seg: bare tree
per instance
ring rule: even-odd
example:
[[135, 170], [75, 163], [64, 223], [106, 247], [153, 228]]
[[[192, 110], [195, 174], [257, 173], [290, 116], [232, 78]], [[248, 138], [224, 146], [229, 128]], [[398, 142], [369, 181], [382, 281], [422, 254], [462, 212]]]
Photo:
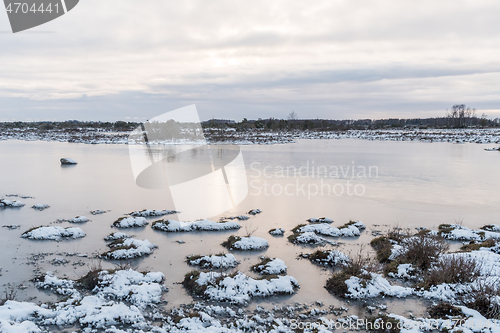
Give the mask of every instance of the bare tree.
[[297, 119], [297, 114], [293, 109], [292, 112], [290, 112], [288, 116], [288, 120], [292, 120], [292, 121]]

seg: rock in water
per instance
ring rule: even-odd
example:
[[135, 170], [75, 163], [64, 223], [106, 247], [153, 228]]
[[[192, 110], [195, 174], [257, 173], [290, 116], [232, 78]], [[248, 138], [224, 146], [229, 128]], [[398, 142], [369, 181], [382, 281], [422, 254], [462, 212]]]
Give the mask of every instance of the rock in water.
[[72, 165], [77, 164], [76, 160], [68, 158], [61, 158], [60, 161], [62, 165]]

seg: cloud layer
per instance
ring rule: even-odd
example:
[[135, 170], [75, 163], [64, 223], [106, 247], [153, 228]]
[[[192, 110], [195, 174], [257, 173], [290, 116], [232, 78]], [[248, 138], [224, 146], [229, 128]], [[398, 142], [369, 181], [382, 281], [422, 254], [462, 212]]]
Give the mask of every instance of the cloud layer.
[[[493, 116], [499, 107], [500, 55], [500, 3], [496, 1], [319, 1], [312, 3], [294, 1], [187, 1], [179, 2], [122, 0], [118, 2], [85, 0], [63, 17], [24, 33], [0, 33], [0, 120], [71, 119], [113, 120], [126, 118], [143, 120], [177, 107], [196, 103], [203, 118], [217, 117], [230, 118], [285, 117], [293, 108], [302, 118], [355, 118], [441, 116], [453, 103], [466, 103]], [[4, 11], [0, 16], [0, 31], [7, 32], [10, 28]]]

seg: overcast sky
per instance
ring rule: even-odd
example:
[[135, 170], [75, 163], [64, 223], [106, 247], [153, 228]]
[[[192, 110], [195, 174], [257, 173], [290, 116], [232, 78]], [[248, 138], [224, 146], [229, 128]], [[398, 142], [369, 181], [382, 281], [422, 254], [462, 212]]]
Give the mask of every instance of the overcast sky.
[[333, 0], [299, 1], [254, 0], [250, 1], [82, 0], [73, 10], [58, 19], [22, 33], [12, 34], [6, 12], [0, 9], [0, 121], [21, 120], [127, 120], [142, 121], [171, 110], [195, 103], [202, 119], [217, 118], [249, 118], [286, 117], [293, 110], [302, 118], [348, 118], [427, 117], [442, 116], [453, 104], [464, 103], [491, 117], [500, 116], [500, 1], [423, 0], [417, 1], [337, 1]]

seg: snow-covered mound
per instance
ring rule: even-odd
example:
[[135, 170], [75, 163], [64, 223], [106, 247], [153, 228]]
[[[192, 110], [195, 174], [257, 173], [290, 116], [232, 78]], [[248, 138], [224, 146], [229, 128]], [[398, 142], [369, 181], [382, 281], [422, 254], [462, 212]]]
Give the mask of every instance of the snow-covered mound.
[[133, 236], [128, 234], [119, 232], [114, 232], [116, 233], [111, 233], [104, 238], [105, 241], [115, 241], [115, 240], [131, 238]]
[[112, 260], [116, 260], [131, 259], [151, 254], [157, 246], [148, 240], [142, 240], [130, 238], [126, 239], [120, 239], [113, 242], [109, 244], [110, 250], [102, 254], [101, 257]]
[[232, 220], [236, 219], [240, 221], [249, 220], [247, 219], [251, 218], [245, 215], [239, 215], [237, 216], [233, 216], [225, 218], [226, 219]]
[[88, 217], [84, 216], [78, 216], [72, 219], [68, 220], [68, 222], [73, 223], [83, 223], [88, 222], [91, 220]]
[[366, 280], [352, 275], [348, 280], [344, 281], [348, 288], [348, 292], [345, 297], [357, 299], [377, 297], [381, 295], [398, 297], [399, 298], [406, 297], [412, 294], [414, 290], [411, 288], [391, 285], [382, 275], [374, 273], [370, 273], [372, 279]]
[[320, 218], [309, 218], [307, 221], [311, 223], [326, 223], [330, 224], [334, 222], [332, 219], [326, 217], [322, 217]]
[[313, 263], [319, 265], [335, 267], [344, 266], [350, 263], [351, 261], [349, 257], [343, 253], [337, 250], [325, 250], [323, 251], [319, 250], [313, 253], [306, 254], [303, 256], [307, 258]]
[[73, 159], [69, 158], [61, 158], [60, 161], [62, 165], [73, 165], [77, 164], [77, 161]]
[[281, 228], [275, 228], [270, 230], [269, 229], [269, 234], [270, 234], [274, 236], [283, 236], [285, 232], [285, 229]]
[[164, 274], [160, 272], [141, 273], [131, 269], [126, 270], [119, 270], [113, 273], [106, 271], [99, 272], [99, 282], [93, 292], [104, 298], [120, 300], [126, 301], [144, 309], [147, 305], [160, 302], [163, 289], [161, 284], [165, 278]]
[[256, 215], [261, 213], [262, 211], [259, 209], [253, 209], [249, 211], [248, 214], [252, 215]]
[[294, 228], [294, 232], [302, 233], [307, 232], [313, 232], [320, 235], [335, 237], [355, 237], [360, 235], [360, 231], [366, 228], [364, 224], [360, 222], [351, 222], [339, 228], [333, 227], [331, 225], [324, 223], [311, 224], [298, 227]]
[[286, 274], [287, 268], [288, 268], [283, 260], [282, 260], [278, 258], [272, 258], [266, 257], [261, 260], [261, 262], [251, 267], [254, 271], [264, 275], [275, 275]]
[[390, 272], [387, 274], [391, 277], [402, 279], [410, 279], [414, 278], [414, 274], [415, 269], [412, 264], [401, 264], [397, 266], [397, 272], [393, 273], [394, 272]]
[[111, 225], [118, 228], [123, 228], [140, 227], [144, 226], [148, 224], [148, 221], [143, 217], [122, 217], [115, 221], [115, 222]]
[[65, 228], [57, 226], [41, 226], [29, 230], [23, 233], [21, 237], [36, 240], [56, 240], [58, 241], [62, 239], [69, 238], [75, 239], [84, 237], [87, 234], [80, 229], [81, 228], [71, 227]]
[[492, 224], [488, 224], [490, 225], [486, 225], [480, 228], [483, 230], [494, 232], [500, 232], [500, 225]]
[[31, 208], [41, 211], [42, 211], [50, 207], [48, 204], [36, 204], [31, 207]]
[[217, 272], [207, 272], [209, 273], [195, 271], [190, 274], [187, 274], [183, 283], [185, 287], [189, 290], [197, 291], [199, 295], [214, 301], [228, 302], [236, 304], [245, 304], [253, 297], [264, 297], [282, 294], [293, 294], [299, 285], [296, 279], [290, 276], [281, 276], [269, 279], [254, 279], [241, 272], [235, 274], [229, 275]]
[[438, 231], [430, 231], [434, 235], [438, 235], [444, 238], [449, 240], [466, 241], [483, 241], [489, 238], [496, 239], [500, 239], [500, 233], [486, 230], [474, 230], [464, 226], [457, 224], [441, 224], [438, 229]]
[[14, 208], [21, 207], [25, 206], [25, 204], [19, 201], [13, 201], [5, 199], [0, 199], [0, 209], [1, 207], [5, 207]]
[[196, 256], [188, 256], [187, 259], [188, 264], [194, 266], [198, 266], [205, 269], [224, 269], [233, 268], [237, 266], [240, 262], [235, 258], [233, 254], [216, 254], [218, 255]]
[[295, 244], [317, 245], [332, 244], [336, 244], [336, 243], [319, 236], [316, 233], [312, 232], [305, 232], [301, 233], [295, 234], [289, 236], [289, 241]]
[[268, 248], [269, 246], [268, 242], [265, 239], [253, 236], [239, 237], [241, 236], [230, 236], [227, 241], [226, 241], [221, 244], [231, 250], [260, 250]]
[[146, 209], [141, 211], [137, 211], [127, 214], [136, 217], [156, 217], [173, 214], [179, 213], [178, 211], [172, 210], [152, 210]]
[[93, 215], [99, 215], [109, 212], [109, 210], [106, 211], [102, 210], [94, 210], [89, 212]]
[[230, 221], [224, 222], [216, 222], [209, 220], [205, 220], [190, 222], [182, 222], [174, 220], [159, 220], [152, 223], [152, 228], [158, 230], [169, 232], [179, 232], [202, 231], [212, 231], [233, 230], [240, 229], [241, 225], [235, 222]]

